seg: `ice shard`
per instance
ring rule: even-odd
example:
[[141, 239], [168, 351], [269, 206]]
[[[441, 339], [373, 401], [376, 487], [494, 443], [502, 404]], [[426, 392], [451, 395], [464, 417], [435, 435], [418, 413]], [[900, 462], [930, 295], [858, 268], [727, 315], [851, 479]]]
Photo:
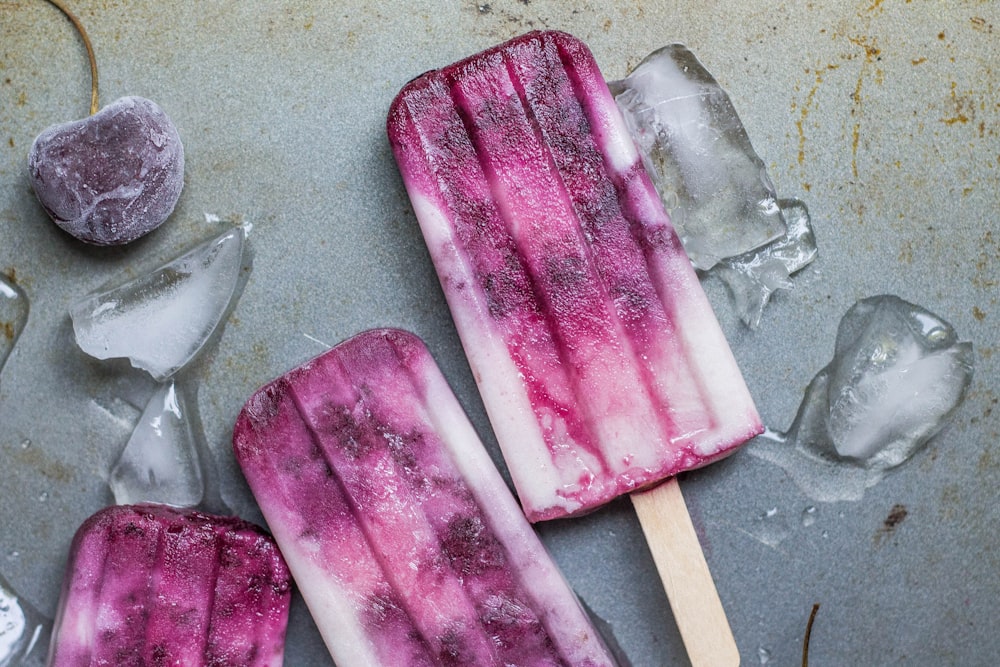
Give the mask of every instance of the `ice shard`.
[[27, 297], [22, 288], [17, 285], [15, 281], [0, 272], [0, 369], [1, 371], [27, 321], [29, 307]]
[[786, 234], [761, 248], [733, 257], [723, 259], [710, 271], [726, 283], [732, 295], [736, 310], [743, 322], [751, 328], [756, 328], [760, 323], [764, 309], [773, 293], [779, 289], [789, 289], [793, 286], [789, 277], [814, 261], [818, 251], [807, 207], [802, 201], [795, 199], [783, 199], [778, 201], [787, 226]]
[[764, 165], [754, 149], [728, 95], [696, 57], [683, 44], [670, 44], [650, 54], [623, 80], [609, 83], [627, 124], [690, 259], [698, 269], [708, 270], [723, 258], [741, 255], [780, 237], [786, 231], [775, 189]]
[[205, 490], [204, 478], [199, 460], [197, 438], [189, 414], [189, 404], [181, 387], [170, 381], [159, 386], [147, 405], [120, 458], [111, 472], [110, 485], [117, 504], [132, 504], [144, 502], [155, 502], [177, 507], [194, 507], [202, 501]]
[[245, 229], [234, 228], [199, 246], [152, 272], [110, 290], [89, 295], [70, 308], [77, 343], [86, 353], [99, 359], [128, 358], [133, 366], [146, 370], [158, 381], [164, 381], [192, 360], [214, 331], [226, 312], [239, 283], [244, 265]]
[[821, 501], [861, 499], [864, 490], [878, 482], [887, 470], [901, 465], [938, 433], [964, 399], [973, 377], [974, 359], [972, 343], [960, 341], [953, 327], [935, 314], [895, 296], [883, 295], [860, 300], [845, 314], [838, 329], [833, 360], [815, 376], [808, 387], [795, 419], [787, 433], [757, 437], [749, 451], [784, 468], [805, 493]]
[[45, 637], [49, 631], [50, 622], [15, 592], [4, 578], [0, 575], [0, 667], [25, 667], [39, 665], [44, 663]]

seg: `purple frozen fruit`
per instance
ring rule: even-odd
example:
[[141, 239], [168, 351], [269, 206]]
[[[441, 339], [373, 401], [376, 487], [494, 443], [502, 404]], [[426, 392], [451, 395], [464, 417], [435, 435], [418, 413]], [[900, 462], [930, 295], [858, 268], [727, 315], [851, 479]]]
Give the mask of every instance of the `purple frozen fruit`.
[[88, 118], [48, 127], [35, 139], [28, 157], [29, 176], [36, 196], [57, 225], [78, 239], [95, 245], [117, 245], [133, 241], [158, 227], [173, 211], [183, 186], [184, 150], [177, 129], [160, 107], [150, 100], [138, 97], [122, 97]]
[[149, 504], [114, 506], [100, 511], [85, 522], [74, 536], [57, 616], [48, 667], [87, 665], [170, 665], [226, 667], [281, 667], [291, 590], [289, 571], [272, 538], [258, 527], [233, 517], [221, 517]]
[[239, 463], [337, 665], [502, 667], [508, 665], [596, 667], [614, 664], [581, 607], [516, 504], [426, 347], [411, 333], [389, 329], [364, 332], [263, 387], [248, 400], [234, 428], [234, 447]]
[[585, 513], [612, 499], [721, 458], [763, 429], [740, 371], [590, 51], [579, 40], [560, 32], [533, 32], [413, 80], [395, 97], [386, 129], [406, 187], [524, 510], [533, 521]]

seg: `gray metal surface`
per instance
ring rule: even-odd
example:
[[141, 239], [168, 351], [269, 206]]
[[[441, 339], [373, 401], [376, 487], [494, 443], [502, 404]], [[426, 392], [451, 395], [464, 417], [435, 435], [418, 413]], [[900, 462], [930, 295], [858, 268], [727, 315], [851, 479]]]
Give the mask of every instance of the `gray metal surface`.
[[[743, 452], [681, 481], [746, 664], [797, 665], [809, 608], [820, 602], [810, 653], [812, 665], [994, 665], [1000, 658], [1000, 528], [1000, 412], [997, 408], [1000, 176], [1000, 4], [974, 1], [700, 2], [619, 3], [492, 0], [488, 3], [303, 2], [247, 3], [74, 2], [97, 47], [104, 103], [129, 93], [155, 99], [176, 122], [186, 146], [186, 184], [176, 212], [161, 229], [125, 249], [84, 248], [50, 223], [30, 192], [24, 166], [30, 142], [45, 126], [83, 116], [89, 103], [88, 71], [81, 44], [66, 20], [42, 0], [1, 1], [0, 6], [0, 270], [14, 274], [32, 301], [29, 323], [0, 377], [0, 571], [32, 604], [52, 615], [70, 537], [83, 519], [111, 500], [106, 481], [150, 385], [127, 366], [90, 361], [72, 344], [69, 303], [114, 277], [161, 263], [220, 229], [205, 213], [252, 222], [253, 271], [220, 337], [183, 378], [194, 385], [205, 436], [222, 470], [223, 494], [240, 514], [260, 519], [229, 454], [231, 427], [242, 402], [258, 386], [360, 329], [386, 324], [408, 328], [425, 338], [498, 462], [500, 458], [386, 141], [383, 123], [392, 96], [411, 77], [533, 28], [562, 28], [588, 41], [608, 78], [619, 78], [651, 50], [671, 41], [685, 42], [728, 90], [782, 197], [799, 196], [809, 204], [821, 253], [818, 261], [770, 304], [758, 331], [740, 325], [720, 283], [704, 283], [767, 425], [787, 428], [810, 378], [829, 360], [839, 317], [859, 298], [889, 291], [938, 313], [976, 346], [977, 374], [971, 392], [949, 427], [925, 450], [869, 491], [861, 502], [820, 504], [800, 492], [781, 470]], [[634, 665], [683, 665], [686, 659], [630, 505], [624, 500], [586, 518], [540, 526], [540, 532], [576, 590], [611, 629]], [[297, 602], [291, 619], [287, 665], [330, 664], [305, 609]]]

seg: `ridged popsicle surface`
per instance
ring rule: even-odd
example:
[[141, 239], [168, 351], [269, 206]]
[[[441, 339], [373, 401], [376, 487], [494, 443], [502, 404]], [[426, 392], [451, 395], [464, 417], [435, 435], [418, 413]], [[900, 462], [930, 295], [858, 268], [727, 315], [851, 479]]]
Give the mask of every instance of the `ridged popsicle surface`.
[[582, 42], [564, 33], [548, 31], [528, 34], [411, 81], [394, 100], [386, 125], [392, 148], [524, 510], [531, 521], [584, 513], [624, 493], [721, 458], [762, 430], [760, 419], [724, 336], [655, 191], [591, 52]]
[[49, 667], [183, 665], [187, 667], [278, 667], [282, 664], [292, 579], [273, 539], [259, 527], [233, 517], [222, 517], [155, 504], [111, 506], [90, 517], [77, 532], [72, 544], [49, 657]]
[[412, 334], [391, 328], [361, 333], [260, 389], [248, 400], [233, 430], [237, 458], [333, 657], [339, 664], [402, 667], [434, 665], [598, 667], [614, 663], [568, 586], [528, 524], [425, 346]]

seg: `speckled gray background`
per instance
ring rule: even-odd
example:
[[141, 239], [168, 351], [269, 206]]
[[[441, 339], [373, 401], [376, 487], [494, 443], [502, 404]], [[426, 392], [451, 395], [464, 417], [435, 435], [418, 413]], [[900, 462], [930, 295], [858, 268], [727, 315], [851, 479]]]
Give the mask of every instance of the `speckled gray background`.
[[[781, 430], [790, 423], [807, 382], [829, 359], [839, 317], [859, 298], [889, 291], [941, 314], [976, 345], [977, 379], [954, 421], [929, 447], [854, 503], [811, 502], [780, 470], [744, 452], [681, 481], [746, 664], [797, 665], [809, 609], [820, 602], [811, 648], [811, 665], [995, 665], [1000, 659], [1000, 536], [997, 371], [1000, 276], [1000, 139], [1000, 5], [990, 1], [846, 0], [823, 2], [561, 2], [538, 0], [475, 2], [73, 2], [97, 48], [104, 103], [129, 93], [155, 99], [175, 121], [187, 148], [186, 186], [174, 215], [159, 231], [123, 250], [82, 247], [49, 223], [30, 191], [24, 168], [30, 141], [45, 126], [86, 115], [89, 76], [81, 44], [67, 21], [43, 0], [0, 1], [0, 270], [15, 276], [31, 298], [30, 321], [0, 379], [0, 572], [41, 611], [53, 613], [69, 540], [81, 520], [111, 500], [105, 481], [151, 384], [124, 365], [92, 362], [73, 346], [67, 313], [70, 302], [116, 276], [155, 266], [240, 218], [252, 222], [253, 272], [221, 336], [182, 380], [198, 388], [197, 402], [208, 443], [222, 469], [222, 492], [238, 513], [259, 518], [228, 452], [232, 423], [245, 398], [259, 385], [360, 329], [381, 325], [405, 326], [424, 337], [499, 462], [498, 454], [384, 135], [383, 121], [393, 95], [408, 79], [532, 28], [564, 28], [589, 42], [608, 79], [621, 77], [648, 52], [670, 41], [686, 42], [728, 90], [782, 196], [801, 196], [810, 207], [822, 255], [768, 310], [754, 333], [740, 325], [719, 282], [704, 282], [766, 423]], [[686, 658], [630, 507], [625, 500], [584, 519], [540, 526], [541, 534], [577, 591], [612, 630], [634, 665], [684, 665]], [[297, 602], [291, 619], [287, 665], [330, 665], [306, 610]], [[799, 516], [813, 504], [816, 522], [804, 527]], [[886, 521], [897, 504], [907, 511], [902, 522]]]

